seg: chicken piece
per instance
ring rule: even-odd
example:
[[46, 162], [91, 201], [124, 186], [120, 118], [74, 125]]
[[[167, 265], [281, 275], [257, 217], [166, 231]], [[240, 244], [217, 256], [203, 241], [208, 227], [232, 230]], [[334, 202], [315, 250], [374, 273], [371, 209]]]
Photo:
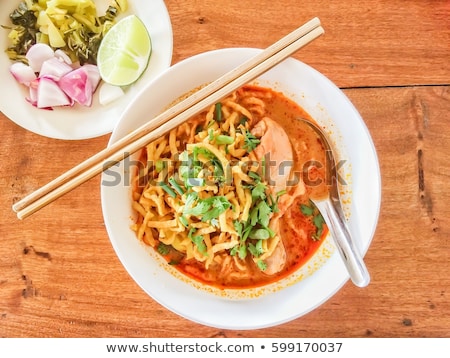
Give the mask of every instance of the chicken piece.
[[266, 264], [266, 268], [264, 271], [265, 274], [270, 275], [274, 275], [282, 270], [286, 262], [286, 251], [282, 239], [279, 234], [279, 220], [280, 216], [278, 215], [272, 219], [270, 225], [271, 230], [277, 233], [276, 234], [275, 238], [279, 240], [276, 245], [271, 255], [267, 257], [264, 261]]
[[281, 271], [283, 268], [286, 262], [286, 251], [282, 242], [282, 240], [281, 239], [275, 248], [271, 256], [270, 256], [265, 260], [264, 261], [266, 264], [266, 269], [264, 270], [264, 274], [271, 276]]
[[[266, 164], [266, 177], [271, 193], [275, 197], [278, 193], [287, 189], [293, 166], [293, 161], [294, 157], [292, 147], [288, 136], [284, 129], [277, 122], [267, 117], [263, 117], [254, 127], [251, 131], [253, 135], [260, 138], [260, 142], [253, 152], [257, 160], [260, 162], [265, 158]], [[271, 255], [264, 259], [267, 266], [263, 273], [269, 275], [273, 275], [282, 270], [286, 261], [286, 253], [284, 245], [279, 233], [279, 219], [293, 201], [290, 194], [281, 195], [278, 204], [279, 212], [272, 217], [270, 227], [275, 232], [278, 241]]]
[[294, 153], [288, 136], [284, 129], [275, 121], [267, 117], [263, 117], [252, 129], [252, 134], [260, 138], [260, 144], [254, 149], [253, 154], [260, 163], [265, 156], [266, 163], [266, 179], [270, 187], [271, 193], [274, 197], [281, 191], [286, 190], [287, 194], [280, 196], [278, 203], [278, 208], [281, 215], [286, 211], [293, 202], [296, 197], [305, 193], [305, 185], [298, 177], [296, 181], [293, 180], [292, 171], [294, 164]]
[[293, 150], [288, 136], [284, 129], [277, 122], [267, 117], [265, 117], [256, 124], [252, 130], [252, 134], [260, 138], [260, 142], [253, 152], [259, 162], [265, 157], [266, 163], [266, 179], [271, 188], [272, 194], [277, 195], [275, 194], [286, 189], [293, 163]]

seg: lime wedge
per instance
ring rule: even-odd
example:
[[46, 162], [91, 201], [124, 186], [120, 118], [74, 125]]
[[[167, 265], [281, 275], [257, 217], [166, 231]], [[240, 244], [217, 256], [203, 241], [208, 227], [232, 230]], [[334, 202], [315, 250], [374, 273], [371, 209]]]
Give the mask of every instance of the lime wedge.
[[105, 35], [99, 47], [97, 59], [97, 64], [101, 78], [106, 82], [112, 85], [119, 86], [124, 86], [129, 85], [138, 80], [147, 67], [152, 50], [152, 45], [150, 36], [143, 22], [135, 15], [129, 15], [116, 23]]

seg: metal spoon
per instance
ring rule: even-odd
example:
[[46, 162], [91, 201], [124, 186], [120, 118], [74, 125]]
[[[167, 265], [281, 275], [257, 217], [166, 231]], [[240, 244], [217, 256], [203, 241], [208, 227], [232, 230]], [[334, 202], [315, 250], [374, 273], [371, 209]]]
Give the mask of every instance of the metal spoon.
[[322, 215], [333, 239], [350, 275], [352, 282], [359, 287], [364, 287], [368, 285], [370, 281], [370, 276], [359, 251], [355, 245], [349, 230], [347, 226], [339, 195], [338, 179], [334, 154], [330, 144], [325, 134], [320, 127], [308, 120], [299, 117], [299, 119], [310, 126], [315, 131], [322, 142], [326, 151], [328, 161], [326, 169], [331, 171], [326, 176], [332, 180], [326, 191], [322, 190], [316, 198], [310, 198]]

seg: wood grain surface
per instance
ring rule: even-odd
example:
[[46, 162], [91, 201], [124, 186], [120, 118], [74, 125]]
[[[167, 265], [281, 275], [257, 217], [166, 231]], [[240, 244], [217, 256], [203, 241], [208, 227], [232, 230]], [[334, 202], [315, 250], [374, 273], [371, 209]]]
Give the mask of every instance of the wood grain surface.
[[193, 323], [172, 313], [146, 295], [129, 276], [117, 258], [107, 236], [101, 211], [99, 176], [92, 179], [26, 220], [19, 221], [10, 208], [14, 202], [106, 146], [109, 135], [82, 141], [55, 140], [27, 132], [0, 113], [0, 240], [0, 337], [450, 337], [450, 59], [450, 1], [407, 0], [403, 1], [353, 0], [300, 2], [296, 0], [263, 1], [233, 0], [166, 0], [166, 4], [172, 21], [174, 39], [173, 64], [201, 52], [226, 47], [266, 47], [314, 16], [321, 18], [326, 34], [293, 56], [321, 71], [342, 89], [363, 117], [375, 144], [382, 174], [382, 202], [378, 226], [365, 260], [373, 279], [367, 289], [356, 288], [349, 282], [323, 305], [304, 316], [279, 326], [249, 331], [222, 330]]

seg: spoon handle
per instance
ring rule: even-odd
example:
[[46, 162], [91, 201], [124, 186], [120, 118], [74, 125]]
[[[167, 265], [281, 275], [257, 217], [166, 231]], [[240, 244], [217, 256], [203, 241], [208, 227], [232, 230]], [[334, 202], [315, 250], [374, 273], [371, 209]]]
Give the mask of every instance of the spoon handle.
[[370, 276], [362, 258], [351, 237], [351, 235], [344, 220], [338, 213], [330, 198], [325, 199], [327, 200], [314, 201], [317, 207], [321, 213], [327, 225], [331, 235], [345, 264], [351, 279], [354, 284], [359, 287], [364, 287], [368, 285], [370, 281]]

